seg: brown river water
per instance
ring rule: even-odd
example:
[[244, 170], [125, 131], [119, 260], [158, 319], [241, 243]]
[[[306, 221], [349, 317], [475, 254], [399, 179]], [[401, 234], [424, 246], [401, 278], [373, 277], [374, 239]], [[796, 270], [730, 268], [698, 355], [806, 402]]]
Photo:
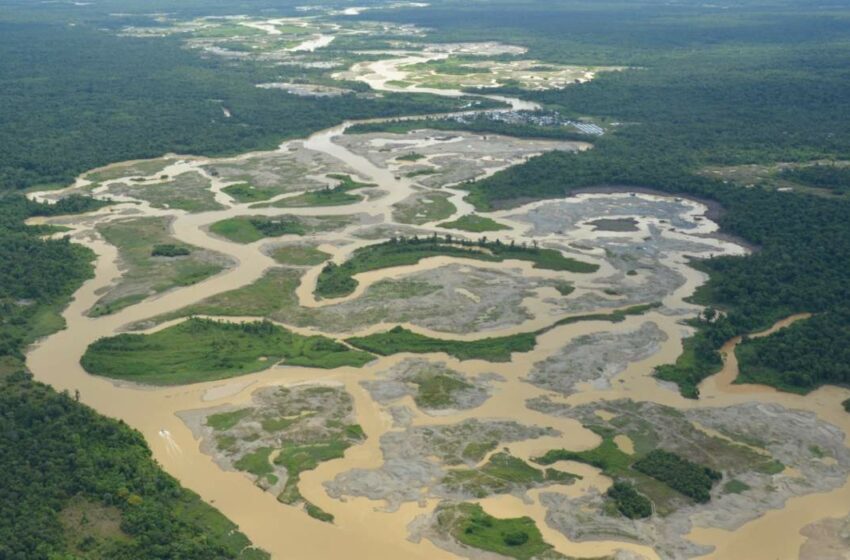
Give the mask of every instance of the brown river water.
[[[176, 310], [216, 294], [251, 284], [276, 263], [261, 250], [263, 242], [242, 245], [211, 235], [206, 228], [214, 222], [239, 215], [346, 215], [363, 212], [393, 224], [392, 206], [415, 192], [413, 183], [333, 142], [350, 123], [311, 135], [305, 147], [332, 156], [389, 194], [381, 198], [338, 207], [249, 209], [221, 193], [224, 183], [212, 176], [212, 190], [226, 209], [193, 214], [152, 208], [147, 202], [135, 205], [138, 215], [174, 215], [173, 234], [178, 240], [227, 255], [238, 264], [191, 287], [176, 289], [109, 315], [95, 318], [85, 316], [101, 291], [121, 276], [117, 250], [94, 233], [91, 222], [112, 220], [121, 215], [106, 209], [73, 222], [73, 237], [97, 253], [95, 276], [79, 289], [64, 314], [68, 328], [38, 342], [28, 351], [27, 364], [37, 379], [59, 390], [80, 391], [82, 401], [107, 416], [122, 419], [144, 435], [162, 468], [224, 513], [257, 545], [278, 558], [309, 560], [340, 557], [340, 550], [350, 559], [401, 558], [432, 560], [457, 558], [426, 540], [416, 543], [408, 540], [408, 523], [437, 505], [405, 504], [392, 514], [380, 511], [382, 503], [362, 498], [337, 500], [328, 496], [322, 483], [351, 468], [375, 468], [381, 466], [380, 436], [393, 428], [390, 416], [360, 385], [408, 356], [383, 357], [361, 369], [323, 370], [280, 366], [234, 379], [174, 387], [145, 387], [87, 375], [78, 362], [90, 342], [115, 334], [133, 323]], [[500, 365], [474, 360], [461, 362], [443, 354], [435, 356], [452, 368], [472, 375], [492, 371], [506, 379], [481, 407], [440, 416], [425, 416], [409, 400], [414, 425], [452, 423], [468, 418], [509, 418], [528, 425], [552, 426], [562, 435], [509, 444], [512, 453], [526, 459], [552, 448], [589, 449], [598, 444], [600, 438], [573, 420], [550, 416], [525, 408], [526, 399], [552, 394], [521, 380], [535, 363], [556, 352], [569, 339], [592, 332], [625, 332], [651, 319], [668, 337], [651, 357], [630, 364], [609, 389], [589, 389], [567, 398], [553, 396], [571, 404], [622, 398], [653, 401], [678, 408], [723, 406], [754, 401], [774, 403], [809, 411], [850, 434], [850, 417], [840, 405], [848, 390], [824, 387], [805, 397], [777, 392], [764, 387], [731, 384], [737, 372], [733, 340], [724, 347], [725, 368], [702, 384], [700, 401], [685, 400], [650, 377], [654, 366], [674, 361], [681, 350], [683, 316], [654, 311], [614, 324], [592, 320], [556, 328], [539, 337], [537, 348]], [[343, 459], [327, 462], [300, 477], [303, 497], [336, 516], [334, 525], [316, 521], [300, 510], [283, 505], [241, 473], [224, 471], [200, 449], [199, 442], [175, 413], [187, 410], [248, 402], [253, 391], [264, 386], [305, 382], [341, 382], [353, 396], [358, 420], [369, 439], [349, 449]], [[850, 510], [850, 483], [835, 491], [790, 499], [782, 510], [773, 510], [734, 531], [696, 528], [689, 538], [716, 547], [710, 558], [765, 560], [794, 558], [802, 542], [801, 527], [828, 516], [845, 516]], [[529, 492], [530, 502], [507, 495], [479, 500], [488, 513], [501, 517], [531, 516], [548, 542], [564, 555], [596, 558], [624, 548], [651, 559], [658, 556], [649, 547], [616, 541], [573, 542], [545, 523], [546, 512], [537, 499], [538, 490]], [[411, 325], [405, 326], [432, 336], [467, 339], [524, 332], [549, 325], [557, 318], [542, 297], [524, 301], [531, 318], [519, 325], [502, 327], [483, 334], [451, 335]], [[664, 299], [665, 308], [683, 310], [692, 317], [700, 308], [683, 301], [706, 279], [678, 257], [670, 257], [668, 264], [686, 278], [685, 284]], [[383, 279], [437, 268], [458, 260], [439, 256], [411, 266], [380, 270], [357, 276], [361, 286], [348, 299], [356, 299], [370, 286]], [[398, 65], [440, 57], [423, 55], [370, 63], [366, 80], [377, 89], [390, 89], [386, 82], [402, 79]], [[559, 467], [585, 476], [577, 485], [546, 488], [574, 496], [592, 487], [604, 490], [611, 481], [586, 465], [570, 464]], [[312, 298], [319, 267], [315, 267], [301, 283], [296, 294], [305, 308], [329, 304]], [[492, 215], [512, 228], [503, 234], [505, 240], [525, 233], [529, 225], [506, 217], [533, 208], [546, 202]], [[166, 173], [194, 170], [211, 159], [185, 157], [176, 159]], [[575, 275], [535, 270], [527, 263], [508, 263], [525, 276], [571, 278]], [[719, 253], [742, 254], [743, 249], [724, 240], [705, 238]], [[371, 242], [362, 241], [338, 247], [327, 246], [339, 263], [357, 247]], [[598, 235], [586, 226], [567, 233], [573, 242]], [[581, 277], [584, 283], [613, 272], [601, 256], [599, 272]], [[472, 211], [457, 190], [455, 218]], [[385, 325], [373, 325], [345, 335], [378, 331]], [[709, 234], [715, 225], [703, 219], [698, 228]], [[523, 100], [508, 100], [515, 108], [534, 108]], [[475, 262], [472, 266], [497, 268], [507, 264]], [[58, 193], [34, 193], [35, 198], [49, 199]], [[706, 209], [694, 202], [695, 216]], [[627, 452], [631, 442], [617, 441]], [[778, 324], [777, 328], [801, 317], [793, 317]], [[437, 90], [443, 96], [460, 92]], [[355, 225], [338, 233], [347, 236]], [[86, 186], [81, 178], [74, 187]]]

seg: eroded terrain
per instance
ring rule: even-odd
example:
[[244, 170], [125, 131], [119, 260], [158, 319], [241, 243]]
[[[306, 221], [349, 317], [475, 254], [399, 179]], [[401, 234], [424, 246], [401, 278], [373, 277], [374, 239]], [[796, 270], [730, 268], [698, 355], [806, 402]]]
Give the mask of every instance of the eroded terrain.
[[[700, 307], [686, 300], [706, 278], [689, 265], [691, 258], [745, 254], [748, 249], [720, 236], [708, 208], [700, 202], [641, 193], [584, 194], [478, 215], [502, 226], [486, 235], [439, 227], [474, 215], [460, 186], [546, 151], [591, 149], [588, 144], [423, 129], [405, 133], [346, 134], [349, 122], [269, 151], [216, 159], [173, 155], [92, 170], [67, 189], [31, 194], [43, 201], [83, 192], [114, 203], [90, 214], [49, 219], [97, 253], [96, 276], [79, 290], [64, 315], [69, 327], [34, 346], [27, 362], [37, 379], [79, 394], [82, 401], [141, 430], [163, 467], [235, 521], [254, 543], [281, 558], [330, 558], [345, 550], [351, 558], [501, 558], [514, 547], [538, 546], [530, 557], [721, 558], [836, 557], [846, 541], [850, 418], [841, 408], [847, 389], [823, 388], [805, 397], [731, 383], [735, 376], [734, 344], [727, 345], [725, 369], [702, 383], [700, 401], [689, 400], [651, 375], [656, 366], [674, 361]], [[476, 69], [490, 57], [522, 56], [523, 49], [502, 44], [426, 44], [422, 30], [308, 16], [283, 20], [207, 19], [123, 32], [140, 36], [178, 34], [206, 55], [312, 67], [340, 83], [300, 84], [295, 94], [366, 95], [332, 90], [351, 80], [380, 91], [462, 93], [451, 88], [483, 84], [472, 70], [447, 85], [438, 71], [451, 65]], [[287, 362], [273, 363], [245, 336], [206, 340], [220, 356], [249, 356], [244, 371], [213, 382], [190, 378], [195, 364], [175, 363], [154, 344], [146, 352], [189, 378], [183, 385], [141, 385], [87, 374], [78, 362], [92, 343], [106, 337], [116, 353], [196, 315], [288, 334]], [[592, 78], [593, 69], [538, 68], [539, 78], [516, 60], [498, 69], [532, 89]], [[387, 55], [330, 50], [339, 36], [350, 42], [368, 32], [408, 36]], [[463, 540], [463, 523], [509, 523], [522, 533], [486, 549]], [[318, 294], [319, 276], [358, 257], [368, 264], [335, 293]], [[608, 489], [623, 482], [650, 503], [648, 515], [619, 503]], [[351, 351], [360, 347], [357, 363], [308, 362], [304, 352]], [[666, 473], [664, 467], [696, 475], [693, 487]], [[383, 335], [383, 348], [362, 345], [363, 338]], [[514, 108], [529, 108], [521, 99], [501, 99]]]

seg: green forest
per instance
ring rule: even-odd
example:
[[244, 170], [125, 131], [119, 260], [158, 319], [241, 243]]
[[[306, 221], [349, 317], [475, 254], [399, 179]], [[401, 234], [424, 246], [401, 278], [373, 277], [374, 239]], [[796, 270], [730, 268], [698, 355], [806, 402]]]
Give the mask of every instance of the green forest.
[[[699, 172], [706, 166], [842, 159], [850, 150], [850, 75], [842, 63], [850, 53], [844, 39], [850, 30], [850, 11], [803, 11], [792, 2], [775, 1], [763, 3], [744, 3], [722, 14], [708, 7], [684, 4], [673, 14], [658, 4], [643, 2], [628, 8], [622, 1], [593, 7], [584, 2], [566, 2], [556, 7], [529, 2], [501, 2], [505, 9], [484, 11], [472, 4], [464, 7], [474, 25], [449, 17], [456, 4], [444, 1], [440, 10], [404, 13], [424, 25], [435, 25], [446, 40], [462, 35], [527, 44], [532, 54], [550, 61], [634, 65], [632, 69], [601, 74], [593, 81], [560, 90], [517, 93], [570, 117], [590, 117], [607, 124], [610, 132], [594, 142], [594, 149], [579, 153], [550, 152], [470, 185], [469, 199], [480, 209], [504, 208], [532, 198], [561, 197], [577, 189], [602, 185], [643, 187], [710, 200], [723, 206], [718, 220], [724, 232], [739, 237], [755, 249], [748, 257], [722, 257], [694, 263], [712, 278], [693, 298], [696, 303], [713, 306], [724, 314], [720, 320], [699, 322], [700, 332], [686, 344], [687, 356], [659, 371], [663, 378], [678, 382], [685, 396], [698, 397], [698, 381], [718, 369], [718, 349], [730, 336], [759, 330], [797, 311], [818, 313], [850, 306], [850, 220], [850, 200], [755, 188], [705, 177]], [[797, 180], [821, 187], [841, 180], [844, 170], [804, 168]], [[762, 382], [782, 385], [764, 374]]]
[[809, 319], [799, 321], [767, 337], [755, 338], [746, 338], [736, 348], [739, 365], [741, 382], [769, 384], [785, 390], [804, 393], [824, 384], [850, 385], [850, 310], [842, 308], [816, 315]]
[[87, 198], [68, 198], [50, 207], [34, 203], [18, 195], [0, 196], [0, 409], [0, 523], [0, 558], [15, 560], [65, 559], [126, 560], [175, 558], [261, 560], [269, 555], [250, 547], [250, 542], [222, 515], [157, 467], [141, 434], [121, 422], [105, 418], [73, 398], [32, 380], [23, 365], [23, 349], [28, 343], [65, 326], [59, 312], [79, 284], [91, 275], [91, 252], [64, 239], [46, 241], [41, 238], [45, 228], [26, 226], [22, 220], [33, 216], [54, 215], [96, 209], [102, 204]]

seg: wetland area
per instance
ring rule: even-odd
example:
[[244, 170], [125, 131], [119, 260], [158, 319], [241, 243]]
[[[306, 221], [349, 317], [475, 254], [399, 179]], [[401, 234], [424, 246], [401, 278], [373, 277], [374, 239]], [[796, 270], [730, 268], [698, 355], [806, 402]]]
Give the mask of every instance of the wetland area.
[[[751, 249], [722, 234], [702, 201], [644, 192], [590, 192], [488, 212], [475, 210], [462, 186], [545, 152], [593, 150], [591, 143], [421, 128], [405, 132], [349, 133], [353, 120], [269, 150], [219, 158], [169, 154], [157, 159], [119, 163], [82, 174], [70, 188], [30, 193], [33, 200], [54, 202], [72, 194], [88, 194], [112, 203], [87, 214], [33, 219], [54, 225], [96, 254], [95, 275], [78, 290], [63, 315], [68, 327], [33, 344], [25, 361], [37, 380], [80, 395], [80, 401], [141, 431], [163, 468], [237, 524], [253, 543], [277, 558], [388, 558], [647, 558], [789, 558], [841, 558], [850, 519], [850, 416], [840, 407], [849, 391], [826, 386], [804, 396], [736, 383], [735, 339], [723, 347], [723, 369], [700, 384], [700, 400], [683, 398], [677, 387], [652, 375], [657, 366], [675, 362], [702, 308], [689, 299], [707, 278], [691, 261], [723, 255], [746, 255]], [[467, 96], [462, 87], [495, 87], [506, 80], [531, 90], [561, 87], [619, 67], [541, 67], [531, 60], [500, 61], [525, 50], [495, 43], [402, 44], [367, 60], [324, 61], [341, 85], [257, 84], [301, 96], [362, 95], [344, 85], [363, 82], [376, 92]], [[189, 38], [190, 46], [213, 56], [318, 65], [313, 53], [364, 30], [307, 18], [260, 20], [219, 20], [220, 34]], [[478, 92], [476, 101], [504, 104], [498, 111], [535, 110], [528, 100]], [[211, 20], [159, 28], [160, 33], [198, 32], [216, 24]], [[258, 48], [227, 50], [238, 30]], [[502, 57], [490, 73], [479, 72], [488, 57]], [[127, 29], [125, 33], [144, 37], [153, 30]]]

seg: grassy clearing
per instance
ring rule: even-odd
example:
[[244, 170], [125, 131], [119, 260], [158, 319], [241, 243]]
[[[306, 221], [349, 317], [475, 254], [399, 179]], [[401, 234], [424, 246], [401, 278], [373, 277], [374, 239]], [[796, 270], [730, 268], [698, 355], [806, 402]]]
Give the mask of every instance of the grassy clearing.
[[540, 532], [531, 518], [527, 517], [500, 519], [487, 514], [479, 504], [463, 503], [442, 507], [437, 512], [437, 521], [439, 528], [445, 531], [459, 542], [467, 546], [522, 560], [529, 560], [533, 558], [558, 558], [563, 556], [553, 552], [552, 546], [544, 541]]
[[506, 230], [511, 228], [490, 218], [481, 216], [477, 214], [469, 214], [463, 216], [458, 219], [453, 221], [440, 223], [438, 227], [446, 229], [452, 229], [478, 233]]
[[479, 359], [494, 362], [509, 362], [513, 352], [528, 352], [536, 346], [536, 336], [532, 333], [524, 333], [503, 337], [497, 337], [468, 341], [438, 339], [415, 333], [399, 326], [391, 330], [362, 337], [355, 337], [345, 340], [353, 346], [383, 356], [404, 352], [419, 353], [430, 353], [443, 352], [461, 360]]
[[[450, 201], [451, 194], [442, 192], [430, 191], [423, 194], [413, 196], [409, 199], [396, 205], [393, 211], [393, 218], [398, 222], [408, 224], [420, 225], [430, 222], [448, 218], [456, 212], [456, 208]], [[432, 170], [423, 170], [406, 175], [410, 177], [431, 174]]]
[[435, 236], [426, 238], [394, 238], [386, 242], [357, 249], [347, 261], [340, 266], [330, 262], [318, 277], [315, 295], [326, 298], [347, 296], [356, 289], [357, 283], [353, 276], [359, 273], [397, 266], [413, 265], [425, 258], [436, 256], [449, 256], [493, 262], [500, 262], [512, 259], [530, 261], [534, 263], [535, 268], [582, 273], [594, 272], [599, 266], [566, 257], [560, 252], [552, 249], [503, 244], [499, 241], [489, 243], [485, 238], [475, 243], [463, 240], [454, 240], [450, 235], [443, 238]]
[[308, 367], [331, 368], [346, 366], [360, 367], [372, 359], [369, 354], [352, 350], [343, 344], [322, 336], [302, 336], [268, 322], [233, 324], [203, 319], [193, 318], [152, 334], [123, 334], [98, 340], [89, 347], [81, 360], [83, 367], [92, 374], [142, 383], [158, 385], [170, 385], [201, 382], [247, 374], [265, 369], [279, 362]]

